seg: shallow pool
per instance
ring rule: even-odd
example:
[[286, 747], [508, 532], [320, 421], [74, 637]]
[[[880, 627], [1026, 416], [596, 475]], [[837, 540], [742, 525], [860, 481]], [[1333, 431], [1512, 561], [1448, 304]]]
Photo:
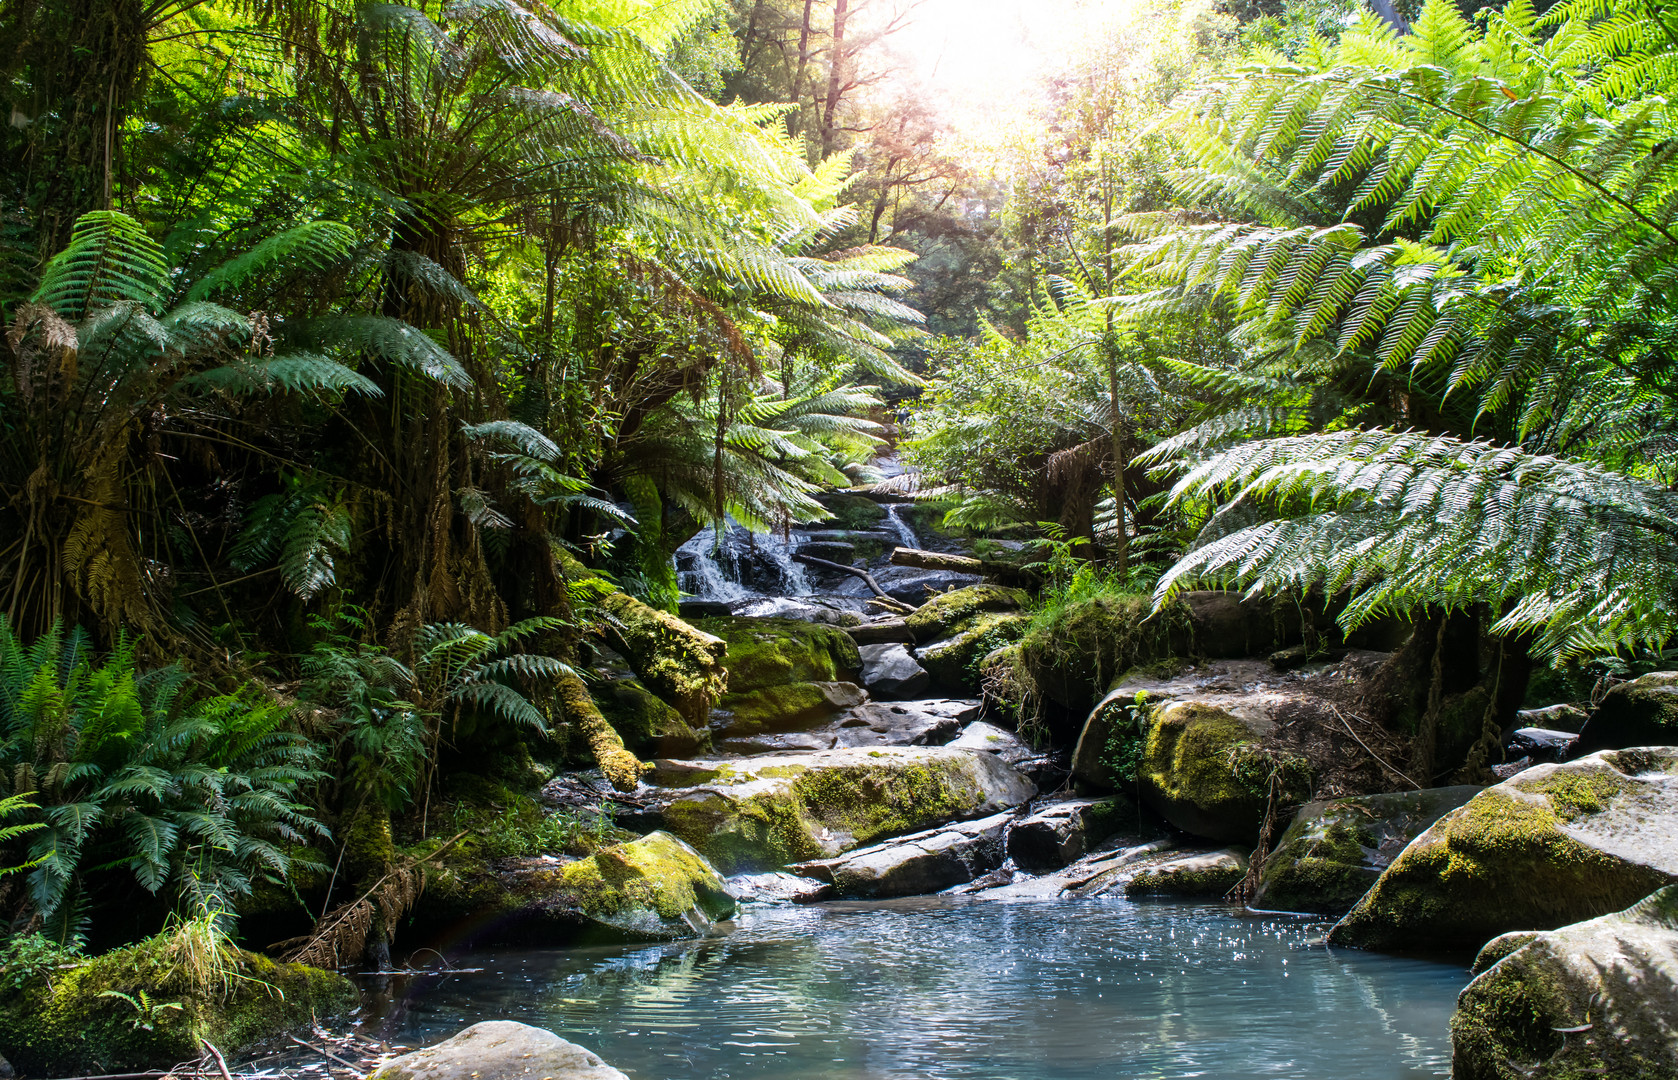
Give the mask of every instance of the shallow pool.
[[1325, 948], [1323, 922], [1246, 915], [1221, 905], [1096, 900], [1013, 902], [926, 898], [907, 901], [750, 909], [727, 935], [669, 945], [482, 951], [451, 959], [486, 971], [410, 983], [385, 1020], [387, 1033], [411, 1044], [434, 1041], [482, 1019], [513, 1019], [544, 1026], [587, 1046], [638, 1080], [785, 1078], [816, 1080], [983, 1078], [990, 1080], [1126, 1080], [1137, 1078], [1369, 1080], [1449, 1075], [1448, 1018], [1467, 973], [1458, 965]]

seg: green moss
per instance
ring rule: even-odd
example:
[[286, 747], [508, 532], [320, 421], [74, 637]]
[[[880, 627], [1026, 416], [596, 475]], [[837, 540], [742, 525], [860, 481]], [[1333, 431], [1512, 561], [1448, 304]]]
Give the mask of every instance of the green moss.
[[1270, 750], [1258, 743], [1247, 724], [1224, 710], [1196, 702], [1172, 702], [1156, 708], [1150, 718], [1138, 780], [1143, 792], [1169, 820], [1188, 831], [1224, 840], [1255, 841], [1269, 800], [1272, 776], [1278, 784], [1278, 805], [1301, 804], [1310, 796], [1310, 770], [1302, 758]]
[[727, 735], [737, 736], [776, 731], [793, 730], [830, 716], [841, 709], [862, 703], [864, 699], [860, 690], [849, 683], [815, 683], [803, 682], [762, 688], [745, 693], [728, 695], [723, 702], [733, 718], [727, 724]]
[[1155, 616], [1151, 596], [1113, 591], [1095, 595], [1071, 603], [1046, 606], [1034, 615], [1033, 623], [1020, 642], [1020, 658], [1035, 693], [1069, 709], [1080, 710], [1092, 707], [1120, 673], [1142, 664], [1186, 652], [1190, 643], [1188, 612], [1185, 605], [1173, 604]]
[[984, 659], [1000, 648], [1005, 648], [1017, 642], [1029, 622], [1029, 616], [1006, 613], [981, 613], [969, 618], [953, 636], [918, 651], [917, 659], [939, 684], [949, 690], [975, 691], [979, 688]]
[[886, 512], [883, 506], [864, 496], [838, 492], [832, 492], [819, 495], [819, 500], [832, 516], [834, 527], [842, 529], [862, 531], [876, 529], [885, 518]]
[[716, 871], [685, 844], [666, 833], [655, 833], [634, 842], [612, 846], [556, 871], [559, 884], [579, 908], [591, 918], [611, 924], [643, 925], [642, 911], [653, 911], [661, 920], [674, 923], [695, 909], [714, 921], [733, 914], [734, 904]]
[[930, 642], [957, 632], [981, 613], [1017, 612], [1029, 603], [1029, 595], [1022, 590], [990, 584], [980, 584], [950, 591], [935, 596], [906, 618], [906, 623], [916, 642]]
[[651, 607], [623, 593], [613, 593], [598, 602], [602, 610], [611, 616], [610, 631], [621, 651], [648, 689], [674, 706], [693, 727], [703, 726], [712, 707], [730, 685], [724, 660], [727, 644], [670, 614]]
[[1608, 808], [1614, 798], [1625, 790], [1625, 779], [1617, 773], [1609, 771], [1594, 771], [1587, 773], [1572, 771], [1558, 771], [1543, 779], [1528, 786], [1528, 790], [1539, 792], [1549, 798], [1552, 806], [1561, 819], [1570, 822], [1587, 815], [1599, 813]]
[[853, 638], [838, 627], [790, 619], [759, 619], [716, 617], [697, 621], [696, 625], [726, 641], [724, 663], [728, 670], [729, 698], [759, 689], [793, 683], [852, 681], [861, 673], [861, 658]]
[[607, 682], [595, 690], [594, 697], [603, 715], [622, 738], [629, 749], [641, 756], [684, 756], [708, 750], [710, 743], [709, 731], [691, 727], [675, 708], [649, 691], [636, 680], [618, 679]]
[[201, 1056], [200, 1037], [229, 1055], [238, 1054], [257, 1043], [351, 1010], [359, 999], [353, 984], [339, 975], [297, 965], [283, 965], [251, 953], [236, 953], [237, 973], [226, 995], [193, 988], [169, 959], [161, 937], [100, 956], [67, 971], [54, 971], [50, 984], [42, 977], [0, 996], [0, 1044], [14, 1067], [27, 1074], [58, 1075], [163, 1068]]

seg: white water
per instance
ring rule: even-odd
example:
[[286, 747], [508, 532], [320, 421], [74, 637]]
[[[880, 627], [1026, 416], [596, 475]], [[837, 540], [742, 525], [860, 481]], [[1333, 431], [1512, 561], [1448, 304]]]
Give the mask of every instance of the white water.
[[[682, 591], [695, 599], [727, 602], [765, 596], [806, 597], [814, 592], [801, 565], [791, 558], [792, 548], [778, 534], [755, 534], [729, 518], [721, 538], [713, 529], [703, 530], [680, 548], [678, 554], [691, 559], [692, 569], [679, 575]], [[763, 583], [768, 587], [760, 591], [746, 583], [749, 578], [773, 578]]]
[[886, 503], [885, 508], [887, 521], [892, 529], [897, 533], [901, 546], [909, 548], [919, 548], [920, 544], [913, 530], [900, 516], [901, 504], [893, 503]]

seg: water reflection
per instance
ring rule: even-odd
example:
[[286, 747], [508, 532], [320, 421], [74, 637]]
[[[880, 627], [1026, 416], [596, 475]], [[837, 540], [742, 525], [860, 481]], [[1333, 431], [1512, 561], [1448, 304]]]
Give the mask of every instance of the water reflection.
[[468, 958], [486, 971], [412, 986], [386, 1022], [407, 1042], [433, 1041], [481, 1019], [516, 1019], [553, 1028], [638, 1078], [798, 1078], [802, 1080], [1043, 1080], [1288, 1077], [1303, 1080], [1374, 1080], [1449, 1075], [1448, 1016], [1466, 975], [1458, 966], [1323, 948], [1324, 924], [1273, 917], [1240, 917], [1219, 906], [1113, 901], [1003, 903], [924, 900], [752, 911], [726, 936], [670, 945], [563, 950], [482, 952]]

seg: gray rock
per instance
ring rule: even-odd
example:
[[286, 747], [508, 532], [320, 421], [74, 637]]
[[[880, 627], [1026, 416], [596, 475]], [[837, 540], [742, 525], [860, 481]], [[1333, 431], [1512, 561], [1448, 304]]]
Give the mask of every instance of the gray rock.
[[1037, 755], [1015, 733], [984, 721], [974, 721], [966, 726], [958, 737], [947, 745], [954, 747], [987, 751], [995, 754], [1011, 765], [1017, 766]]
[[441, 1043], [400, 1056], [380, 1067], [368, 1080], [629, 1080], [624, 1073], [610, 1066], [592, 1052], [545, 1029], [510, 1021], [489, 1021], [473, 1025]]
[[1322, 914], [1340, 916], [1352, 909], [1409, 842], [1446, 813], [1464, 804], [1482, 789], [1469, 785], [1418, 791], [1315, 801], [1304, 805], [1266, 859], [1251, 906], [1257, 909]]
[[856, 549], [853, 544], [843, 541], [814, 540], [801, 543], [797, 549], [797, 554], [813, 557], [848, 566], [852, 565], [856, 559]]
[[1331, 943], [1378, 949], [1478, 948], [1496, 935], [1515, 930], [1548, 930], [1626, 906], [1668, 884], [1678, 882], [1678, 747], [1652, 747], [1601, 752], [1573, 762], [1536, 766], [1477, 794], [1465, 805], [1446, 814], [1405, 848], [1354, 908], [1332, 929]]
[[1012, 815], [1005, 813], [903, 836], [831, 859], [797, 864], [791, 868], [794, 872], [830, 883], [836, 898], [880, 898], [927, 894], [969, 882], [1001, 865], [1004, 859], [1004, 840]]
[[636, 792], [648, 806], [646, 816], [690, 842], [726, 873], [773, 869], [793, 861], [830, 858], [891, 835], [928, 828], [953, 820], [980, 818], [1025, 804], [1037, 791], [1027, 778], [991, 754], [940, 747], [880, 747], [759, 755], [743, 760], [656, 761], [650, 785]]
[[1580, 730], [1579, 738], [1572, 751], [1573, 756], [1583, 756], [1600, 750], [1642, 746], [1678, 746], [1678, 671], [1650, 673], [1613, 687]]
[[1249, 865], [1247, 849], [1234, 847], [1212, 852], [1186, 854], [1164, 860], [1138, 872], [1124, 884], [1126, 895], [1161, 895], [1187, 897], [1222, 898], [1247, 876]]
[[1475, 967], [1483, 969], [1461, 994], [1452, 1024], [1453, 1076], [1457, 1080], [1504, 1080], [1510, 1076], [1546, 1080], [1591, 1076], [1644, 1080], [1667, 1080], [1678, 1075], [1678, 887], [1666, 887], [1626, 910], [1542, 933], [1505, 935], [1487, 944]]
[[831, 886], [825, 882], [783, 871], [736, 875], [725, 880], [729, 888], [741, 903], [806, 903], [828, 898], [831, 893]]
[[979, 709], [979, 703], [952, 699], [932, 699], [906, 702], [871, 702], [852, 710], [837, 723], [836, 746], [937, 745], [947, 744], [959, 732], [964, 718]]
[[932, 678], [902, 643], [860, 645], [859, 650], [863, 663], [862, 683], [874, 697], [886, 700], [908, 700], [921, 696], [931, 687]]
[[1518, 711], [1515, 716], [1517, 727], [1545, 728], [1577, 734], [1589, 716], [1586, 710], [1575, 704], [1561, 703], [1540, 708]]
[[1135, 809], [1114, 799], [1068, 799], [1041, 806], [1015, 824], [1008, 834], [1006, 853], [1020, 869], [1032, 872], [1060, 869], [1076, 861], [1122, 825], [1135, 822]]
[[767, 597], [732, 603], [725, 613], [738, 617], [761, 618], [785, 618], [837, 626], [848, 629], [862, 623], [862, 616], [855, 612], [826, 602], [797, 600], [786, 597]]
[[[936, 571], [894, 566], [886, 568], [873, 575], [883, 590], [894, 599], [915, 606], [923, 605], [935, 594], [980, 583], [982, 579], [977, 576], [946, 571]], [[867, 591], [866, 585], [857, 580], [847, 591]]]
[[1521, 727], [1512, 734], [1505, 747], [1506, 754], [1512, 758], [1530, 758], [1532, 764], [1556, 762], [1564, 759], [1577, 739], [1577, 735], [1569, 732], [1536, 727]]

